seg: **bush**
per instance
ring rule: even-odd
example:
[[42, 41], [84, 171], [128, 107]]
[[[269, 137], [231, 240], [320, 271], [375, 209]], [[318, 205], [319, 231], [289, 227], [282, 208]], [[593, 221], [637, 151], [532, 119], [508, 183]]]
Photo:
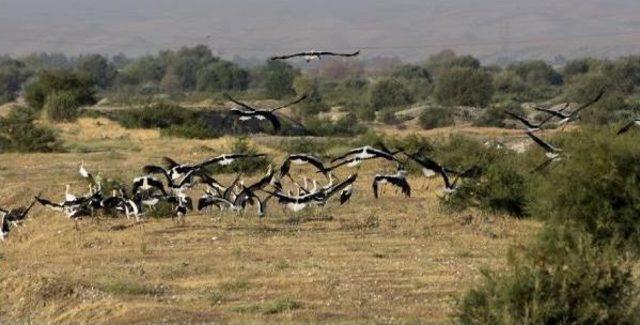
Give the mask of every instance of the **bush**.
[[383, 123], [389, 125], [397, 125], [401, 123], [402, 123], [402, 121], [396, 114], [396, 110], [392, 109], [385, 109], [381, 111], [380, 111], [378, 115], [378, 120]]
[[131, 109], [116, 115], [116, 119], [126, 128], [168, 128], [172, 126], [184, 124], [195, 119], [196, 115], [194, 111], [176, 105], [164, 103], [156, 103], [154, 104], [147, 105], [139, 109]]
[[484, 109], [478, 119], [473, 122], [473, 126], [488, 127], [496, 127], [503, 128], [507, 126], [504, 122], [505, 117], [505, 111], [513, 112], [519, 115], [525, 115], [521, 105], [519, 103], [511, 101], [507, 101], [507, 102]]
[[306, 94], [307, 98], [302, 102], [298, 104], [293, 108], [298, 117], [305, 119], [312, 116], [315, 116], [322, 112], [326, 112], [330, 110], [330, 108], [324, 101], [319, 89], [317, 81], [302, 77], [297, 77], [294, 82], [294, 88], [297, 94]]
[[270, 61], [262, 68], [260, 73], [266, 96], [276, 99], [280, 99], [295, 94], [293, 87], [293, 82], [296, 76], [297, 76], [301, 73], [286, 63], [279, 61]]
[[432, 77], [428, 70], [420, 66], [407, 64], [399, 67], [392, 73], [392, 78], [393, 78], [404, 83], [411, 93], [415, 95], [418, 99], [423, 100], [427, 99], [431, 93], [432, 89]]
[[92, 105], [96, 103], [94, 84], [90, 77], [72, 72], [60, 70], [54, 71], [44, 71], [39, 73], [36, 79], [25, 87], [25, 99], [30, 106], [39, 110], [43, 108], [48, 96], [53, 93], [61, 91], [65, 91], [74, 92], [78, 105]]
[[375, 84], [372, 89], [370, 95], [370, 105], [376, 110], [407, 105], [414, 103], [414, 99], [413, 95], [405, 85], [399, 81], [392, 79], [386, 79]]
[[568, 222], [593, 236], [594, 241], [603, 245], [615, 242], [622, 248], [626, 248], [640, 253], [640, 185], [640, 165], [636, 162], [640, 161], [640, 144], [635, 137], [627, 136], [614, 137], [608, 130], [585, 128], [566, 134], [561, 145], [567, 158], [547, 170], [547, 174], [537, 178], [531, 188], [530, 201], [528, 205], [529, 214], [551, 220]]
[[80, 107], [79, 100], [74, 92], [70, 91], [58, 91], [48, 95], [44, 108], [48, 119], [55, 122], [70, 122], [75, 121], [80, 114]]
[[520, 217], [525, 216], [528, 184], [527, 172], [520, 167], [521, 165], [509, 151], [502, 151], [499, 159], [496, 159], [484, 168], [482, 177], [478, 181], [470, 182], [464, 182], [460, 188], [445, 201], [446, 205], [450, 208], [457, 210], [463, 209], [471, 207], [476, 207], [486, 211], [507, 213], [513, 216]]
[[20, 61], [9, 59], [4, 60], [0, 57], [0, 104], [13, 100], [21, 88], [23, 83], [26, 81], [30, 74], [23, 63]]
[[419, 118], [419, 125], [424, 129], [430, 129], [449, 126], [454, 125], [454, 121], [453, 110], [450, 108], [445, 108], [440, 107], [436, 108], [425, 109], [420, 115]]
[[313, 118], [309, 119], [305, 122], [305, 126], [312, 135], [332, 137], [337, 136], [351, 136], [363, 133], [366, 131], [366, 127], [360, 124], [354, 114], [350, 113], [335, 122], [328, 119]]
[[29, 152], [50, 152], [60, 150], [60, 142], [57, 140], [55, 132], [51, 129], [39, 126], [35, 122], [36, 111], [30, 108], [24, 107], [14, 107], [6, 117], [0, 118], [0, 143], [2, 151]]
[[540, 60], [534, 60], [530, 61], [524, 61], [512, 64], [507, 69], [514, 72], [525, 82], [530, 85], [535, 86], [556, 85], [560, 85], [563, 83], [562, 76], [551, 66], [545, 62]]
[[484, 107], [490, 102], [494, 91], [491, 76], [487, 73], [478, 69], [468, 68], [456, 67], [443, 73], [437, 82], [434, 94], [436, 99], [440, 104], [448, 106], [460, 105], [467, 106], [479, 106]]
[[206, 139], [217, 138], [223, 135], [212, 128], [208, 126], [202, 121], [199, 120], [194, 122], [183, 124], [177, 125], [173, 125], [167, 128], [161, 129], [160, 135], [165, 136], [182, 138], [193, 139]]
[[503, 71], [495, 76], [494, 83], [496, 90], [505, 93], [513, 94], [517, 94], [523, 92], [527, 87], [524, 83], [522, 79], [519, 75], [512, 71]]
[[281, 145], [281, 149], [285, 152], [289, 154], [305, 153], [310, 154], [321, 157], [326, 155], [328, 148], [332, 146], [327, 140], [321, 139], [301, 138], [286, 141]]
[[132, 109], [117, 113], [113, 118], [126, 128], [160, 128], [162, 136], [172, 136], [186, 138], [207, 139], [220, 137], [223, 134], [218, 130], [208, 126], [198, 112], [176, 105], [164, 103], [154, 103], [139, 109]]
[[464, 324], [633, 324], [638, 323], [640, 312], [637, 303], [637, 294], [629, 264], [621, 262], [613, 250], [605, 248], [601, 249], [593, 244], [593, 240], [589, 235], [565, 228], [553, 228], [549, 227], [542, 232], [534, 243], [521, 252], [517, 252], [512, 249], [508, 261], [508, 268], [502, 275], [484, 271], [482, 282], [463, 296], [458, 302], [456, 316], [457, 323]]
[[[241, 173], [247, 175], [252, 175], [258, 173], [262, 173], [266, 172], [267, 168], [272, 162], [266, 157], [259, 157], [257, 158], [253, 158], [241, 159], [236, 161], [230, 165], [220, 166], [222, 165], [217, 165], [207, 168], [210, 172], [215, 174], [220, 173], [235, 173], [233, 174]], [[247, 137], [238, 137], [233, 142], [229, 152], [232, 153], [257, 154], [259, 153], [251, 144]]]

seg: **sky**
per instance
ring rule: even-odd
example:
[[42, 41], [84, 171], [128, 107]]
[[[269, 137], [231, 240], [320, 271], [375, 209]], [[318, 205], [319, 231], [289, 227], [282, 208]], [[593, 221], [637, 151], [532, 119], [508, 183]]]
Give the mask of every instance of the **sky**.
[[93, 53], [112, 54], [123, 53], [130, 56], [153, 54], [162, 49], [173, 49], [188, 45], [206, 44], [223, 57], [239, 56], [260, 59], [272, 55], [307, 49], [348, 50], [362, 49], [365, 56], [397, 56], [405, 60], [418, 61], [445, 48], [475, 55], [487, 61], [510, 59], [594, 56], [609, 57], [640, 53], [640, 0], [375, 0], [136, 0], [0, 0], [0, 53], [18, 55], [36, 51], [50, 51], [70, 54]]

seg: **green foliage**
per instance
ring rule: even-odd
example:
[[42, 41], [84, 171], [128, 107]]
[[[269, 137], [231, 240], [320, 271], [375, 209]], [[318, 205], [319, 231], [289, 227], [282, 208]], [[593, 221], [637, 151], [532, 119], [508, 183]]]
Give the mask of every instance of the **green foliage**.
[[466, 293], [458, 303], [455, 321], [460, 324], [632, 324], [640, 322], [636, 288], [629, 264], [620, 261], [614, 250], [607, 248], [602, 249], [594, 245], [591, 236], [569, 228], [559, 227], [547, 227], [538, 237], [534, 243], [529, 245], [520, 253], [512, 249], [508, 262], [509, 268], [502, 274], [496, 274], [485, 270], [480, 284]]
[[0, 104], [13, 100], [21, 88], [23, 83], [25, 82], [30, 75], [29, 71], [21, 61], [10, 59], [4, 60], [0, 58]]
[[508, 71], [512, 71], [518, 75], [525, 82], [529, 85], [534, 86], [557, 85], [561, 85], [563, 82], [562, 76], [551, 66], [545, 62], [540, 60], [532, 60], [530, 61], [524, 61], [512, 64], [508, 67]]
[[206, 125], [203, 121], [198, 119], [198, 120], [187, 123], [177, 125], [173, 125], [167, 128], [162, 128], [160, 134], [163, 136], [183, 138], [192, 139], [206, 139], [217, 138], [223, 135], [221, 133], [217, 132], [212, 128]]
[[43, 108], [48, 96], [53, 93], [61, 91], [68, 91], [74, 93], [78, 105], [91, 105], [96, 103], [96, 101], [93, 81], [89, 77], [72, 72], [63, 70], [49, 70], [38, 73], [36, 80], [25, 87], [25, 99], [30, 106], [39, 110]]
[[396, 114], [396, 110], [394, 109], [383, 109], [385, 110], [381, 110], [378, 114], [378, 120], [382, 123], [389, 125], [397, 125], [402, 123], [402, 121]]
[[117, 120], [126, 128], [168, 128], [172, 126], [185, 124], [190, 121], [196, 118], [195, 112], [177, 105], [165, 103], [154, 103], [139, 109], [131, 109], [121, 113], [116, 116]]
[[413, 95], [406, 85], [399, 81], [392, 79], [385, 79], [375, 84], [371, 90], [370, 97], [370, 105], [376, 110], [407, 105], [414, 103], [415, 100]]
[[276, 99], [280, 99], [295, 94], [293, 87], [293, 81], [300, 73], [299, 71], [286, 63], [279, 61], [270, 61], [261, 69], [260, 73], [266, 97], [267, 96]]
[[512, 71], [504, 71], [494, 76], [494, 81], [495, 89], [500, 92], [511, 94], [517, 94], [525, 91], [527, 87], [519, 75]]
[[126, 85], [142, 85], [149, 82], [154, 83], [159, 83], [165, 73], [166, 68], [159, 58], [151, 56], [143, 56], [127, 64], [119, 73], [117, 78], [119, 84]]
[[611, 64], [607, 65], [603, 70], [604, 74], [609, 77], [610, 81], [609, 85], [614, 89], [625, 94], [632, 94], [639, 85], [640, 87], [640, 56], [629, 56], [620, 58]]
[[427, 69], [439, 79], [445, 72], [454, 68], [460, 68], [479, 69], [481, 65], [479, 60], [469, 55], [459, 56], [454, 52], [450, 50], [445, 50], [430, 57], [427, 62]]
[[457, 210], [472, 207], [476, 207], [486, 211], [507, 213], [513, 216], [520, 217], [525, 216], [527, 197], [528, 181], [527, 177], [528, 171], [524, 171], [520, 162], [515, 158], [513, 153], [501, 150], [498, 155], [491, 163], [485, 166], [482, 177], [476, 181], [463, 182], [459, 189], [446, 200], [445, 204], [450, 208]]
[[570, 61], [566, 63], [562, 71], [564, 76], [569, 78], [571, 77], [588, 73], [594, 70], [596, 63], [596, 59], [590, 58], [581, 58], [575, 59]]
[[434, 94], [436, 99], [440, 104], [448, 106], [462, 105], [465, 106], [479, 106], [484, 107], [489, 103], [493, 95], [494, 90], [491, 76], [486, 72], [476, 69], [470, 68], [456, 67], [444, 72], [443, 72], [437, 82]]
[[80, 114], [80, 100], [74, 91], [57, 91], [48, 95], [46, 101], [44, 108], [48, 119], [55, 122], [70, 122], [75, 121]]
[[308, 131], [310, 131], [312, 135], [319, 136], [335, 137], [336, 136], [351, 136], [360, 134], [366, 132], [366, 127], [359, 123], [355, 114], [350, 113], [335, 122], [328, 119], [315, 118], [311, 118], [305, 121], [305, 126]]
[[522, 116], [524, 115], [522, 107], [519, 103], [512, 101], [507, 101], [502, 103], [488, 107], [489, 108], [484, 109], [480, 116], [473, 123], [474, 126], [487, 127], [498, 127], [503, 128], [507, 126], [504, 122], [505, 117], [505, 111], [509, 111]]
[[530, 195], [529, 214], [558, 222], [566, 221], [592, 235], [595, 242], [602, 244], [617, 242], [622, 247], [626, 247], [636, 252], [640, 252], [640, 188], [640, 166], [637, 162], [640, 158], [640, 144], [632, 134], [616, 137], [608, 130], [584, 128], [565, 135], [560, 145], [564, 151], [567, 158], [548, 169], [546, 174], [536, 180]]
[[323, 139], [307, 138], [303, 137], [285, 141], [281, 145], [281, 149], [285, 152], [289, 154], [293, 154], [302, 153], [311, 154], [317, 156], [325, 156], [327, 151], [332, 145], [329, 141]]
[[319, 89], [319, 86], [317, 80], [302, 77], [298, 76], [294, 81], [294, 89], [298, 95], [306, 94], [307, 98], [302, 102], [298, 104], [294, 107], [294, 111], [298, 117], [305, 119], [312, 116], [315, 116], [322, 112], [326, 112], [330, 110], [330, 108], [324, 101]]
[[139, 109], [130, 109], [116, 114], [114, 118], [123, 126], [127, 128], [157, 128], [161, 129], [161, 135], [185, 138], [207, 139], [220, 137], [221, 133], [217, 130], [208, 126], [197, 112], [180, 106], [166, 103], [154, 103]]
[[[258, 157], [256, 158], [240, 159], [230, 165], [220, 166], [222, 165], [217, 165], [207, 168], [210, 172], [215, 174], [222, 173], [231, 173], [236, 174], [240, 173], [246, 175], [252, 175], [258, 173], [262, 173], [266, 172], [267, 168], [272, 162], [266, 157]], [[259, 154], [258, 150], [252, 145], [248, 137], [243, 136], [235, 139], [230, 149], [229, 153]]]
[[100, 88], [103, 89], [110, 87], [117, 74], [116, 68], [104, 56], [97, 54], [92, 54], [88, 55], [84, 55], [79, 57], [76, 62], [76, 70], [81, 74], [87, 75], [92, 81], [96, 85]]
[[36, 111], [30, 108], [24, 107], [14, 107], [6, 117], [0, 118], [0, 144], [3, 152], [9, 151], [22, 152], [50, 152], [60, 150], [60, 142], [57, 140], [55, 132], [51, 129], [37, 125], [35, 121], [36, 117]]
[[249, 84], [249, 75], [247, 71], [235, 64], [227, 61], [220, 61], [210, 64], [197, 72], [196, 76], [197, 88], [202, 91], [241, 91], [247, 89]]
[[415, 97], [421, 100], [427, 99], [431, 93], [432, 89], [432, 77], [428, 70], [420, 66], [407, 64], [399, 67], [392, 73], [391, 77], [403, 83]]
[[426, 109], [422, 111], [419, 117], [419, 125], [424, 129], [430, 129], [449, 126], [454, 125], [454, 120], [453, 111], [451, 108], [441, 107], [433, 107], [435, 108]]

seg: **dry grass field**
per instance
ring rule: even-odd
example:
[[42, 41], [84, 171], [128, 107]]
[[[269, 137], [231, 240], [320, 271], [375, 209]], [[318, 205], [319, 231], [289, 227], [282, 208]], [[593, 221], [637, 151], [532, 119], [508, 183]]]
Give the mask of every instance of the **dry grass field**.
[[[123, 324], [156, 322], [173, 323], [210, 322], [233, 323], [443, 323], [449, 320], [457, 296], [472, 285], [483, 268], [498, 269], [504, 265], [508, 248], [512, 245], [525, 242], [541, 226], [537, 221], [516, 219], [474, 211], [455, 214], [442, 211], [436, 196], [442, 186], [439, 178], [429, 182], [416, 176], [409, 179], [414, 189], [412, 197], [406, 200], [389, 188], [378, 201], [372, 197], [371, 184], [373, 174], [387, 168], [381, 163], [366, 163], [361, 170], [352, 201], [339, 209], [334, 200], [323, 210], [311, 209], [298, 214], [286, 213], [272, 200], [266, 218], [259, 220], [253, 210], [242, 217], [220, 212], [190, 213], [182, 225], [171, 219], [150, 219], [142, 225], [134, 225], [132, 220], [107, 218], [82, 220], [77, 231], [73, 221], [37, 205], [25, 227], [12, 231], [0, 248], [0, 322]], [[188, 163], [228, 151], [232, 139], [198, 140], [163, 138], [154, 130], [125, 130], [104, 119], [81, 119], [78, 123], [59, 125], [68, 152], [52, 154], [2, 154], [0, 170], [0, 205], [9, 207], [24, 203], [41, 190], [46, 197], [61, 199], [65, 184], [70, 183], [77, 194], [86, 192], [86, 183], [77, 176], [78, 163], [84, 159], [87, 168], [103, 177], [130, 181], [145, 163], [160, 163], [160, 157], [167, 155]], [[277, 163], [284, 154], [273, 148], [258, 145], [259, 149], [270, 154]], [[221, 175], [219, 179], [228, 182], [234, 175]], [[257, 143], [268, 143], [269, 138], [261, 138]]]

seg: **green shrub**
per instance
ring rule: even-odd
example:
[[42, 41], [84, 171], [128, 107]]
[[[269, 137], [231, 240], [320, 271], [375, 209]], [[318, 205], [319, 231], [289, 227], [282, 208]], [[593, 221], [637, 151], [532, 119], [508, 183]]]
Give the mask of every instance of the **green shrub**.
[[508, 269], [501, 274], [484, 271], [481, 283], [466, 293], [458, 302], [455, 321], [460, 324], [635, 324], [640, 321], [636, 289], [629, 264], [621, 261], [614, 250], [607, 248], [602, 249], [593, 244], [593, 239], [588, 235], [570, 228], [556, 227], [548, 227], [538, 237], [536, 241], [521, 252], [512, 249], [508, 261]]
[[37, 125], [35, 121], [36, 117], [36, 113], [33, 109], [25, 107], [14, 107], [6, 117], [0, 118], [0, 144], [3, 152], [9, 151], [22, 152], [47, 152], [58, 151], [61, 147], [54, 130]]
[[332, 137], [337, 136], [351, 136], [361, 134], [366, 131], [366, 127], [360, 124], [354, 114], [350, 113], [335, 122], [328, 119], [315, 118], [311, 118], [305, 121], [305, 126], [312, 135]]
[[131, 109], [118, 114], [116, 118], [125, 128], [168, 128], [172, 126], [184, 124], [195, 119], [196, 115], [193, 111], [176, 105], [165, 103], [157, 103], [153, 104], [147, 105], [139, 109]]
[[[260, 157], [256, 158], [240, 159], [229, 165], [222, 166], [220, 165], [216, 165], [207, 169], [214, 174], [221, 173], [231, 173], [235, 174], [240, 173], [247, 175], [252, 175], [258, 173], [264, 173], [271, 162], [267, 157]], [[251, 144], [249, 140], [246, 136], [235, 138], [230, 149], [229, 153], [259, 154], [258, 152]]]
[[512, 71], [503, 71], [495, 76], [494, 81], [495, 88], [496, 90], [504, 93], [517, 94], [525, 91], [527, 87], [519, 75]]
[[473, 123], [474, 126], [487, 127], [498, 127], [503, 128], [507, 126], [504, 122], [505, 116], [506, 118], [505, 111], [512, 112], [521, 116], [524, 116], [524, 112], [522, 108], [521, 104], [513, 101], [508, 101], [487, 108], [483, 110], [481, 114]]
[[80, 114], [80, 105], [79, 100], [73, 91], [58, 91], [48, 95], [44, 108], [48, 119], [55, 122], [71, 122], [76, 120]]
[[85, 75], [63, 70], [57, 70], [53, 71], [43, 71], [38, 74], [36, 79], [25, 87], [25, 99], [30, 106], [39, 110], [43, 108], [49, 95], [56, 92], [63, 91], [69, 91], [74, 93], [77, 101], [78, 105], [92, 105], [96, 103], [94, 84], [90, 77]]
[[513, 156], [514, 154], [505, 150], [501, 152], [500, 158], [493, 161], [484, 168], [482, 177], [478, 181], [463, 182], [459, 189], [445, 201], [447, 207], [457, 210], [472, 207], [476, 207], [486, 211], [507, 213], [513, 216], [520, 217], [524, 216], [526, 211], [528, 182], [527, 176], [528, 172], [522, 169], [521, 164]]
[[434, 95], [436, 100], [442, 105], [451, 106], [459, 105], [468, 106], [478, 106], [485, 107], [490, 101], [494, 92], [493, 83], [490, 75], [481, 70], [470, 68], [456, 67], [442, 73], [436, 84]]
[[562, 140], [556, 142], [564, 151], [566, 158], [547, 169], [546, 173], [537, 178], [531, 189], [529, 208], [529, 214], [551, 220], [569, 222], [593, 236], [595, 242], [605, 244], [616, 242], [622, 247], [640, 253], [640, 163], [640, 144], [632, 134], [616, 137], [608, 130], [604, 129], [583, 128], [566, 134]]
[[208, 126], [203, 122], [199, 120], [188, 123], [176, 125], [173, 125], [167, 128], [161, 129], [160, 135], [165, 136], [182, 138], [191, 139], [208, 139], [217, 138], [223, 135], [212, 128]]
[[416, 65], [407, 64], [399, 67], [390, 75], [395, 79], [404, 83], [405, 85], [418, 99], [423, 100], [427, 99], [431, 93], [432, 89], [432, 76], [426, 68]]
[[392, 109], [384, 109], [378, 113], [378, 120], [383, 123], [389, 125], [397, 125], [401, 123], [402, 123], [402, 121], [396, 114], [396, 110]]
[[563, 82], [562, 77], [552, 66], [545, 62], [540, 60], [532, 60], [530, 61], [524, 61], [515, 63], [509, 66], [508, 70], [516, 73], [523, 81], [532, 86], [553, 85], [561, 85]]
[[415, 100], [413, 95], [409, 89], [401, 82], [394, 79], [385, 79], [375, 84], [371, 90], [370, 97], [370, 105], [376, 110], [407, 105], [414, 103]]
[[281, 148], [285, 152], [289, 154], [304, 153], [310, 154], [318, 156], [325, 156], [328, 148], [333, 145], [324, 139], [298, 138], [296, 139], [288, 140], [282, 143]]
[[299, 71], [288, 64], [280, 61], [271, 61], [261, 68], [260, 73], [261, 80], [263, 84], [265, 95], [271, 98], [278, 99], [295, 94], [293, 87], [293, 81], [300, 73]]
[[424, 129], [430, 129], [449, 126], [454, 125], [454, 121], [453, 110], [450, 108], [436, 107], [438, 108], [434, 108], [426, 109], [422, 111], [419, 117], [419, 125]]

